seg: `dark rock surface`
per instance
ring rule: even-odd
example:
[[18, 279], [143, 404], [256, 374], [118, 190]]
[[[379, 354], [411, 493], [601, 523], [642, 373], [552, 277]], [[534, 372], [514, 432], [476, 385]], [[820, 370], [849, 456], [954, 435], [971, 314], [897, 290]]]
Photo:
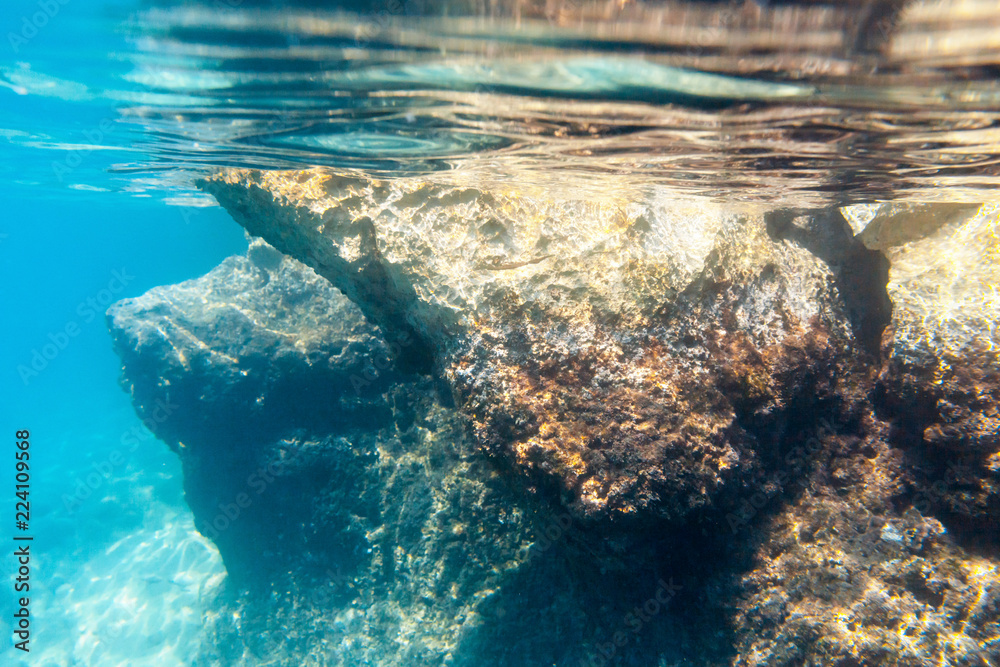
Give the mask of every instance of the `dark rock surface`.
[[[638, 594], [658, 591], [657, 539], [631, 551], [635, 544], [582, 533], [569, 516], [552, 512], [499, 472], [474, 444], [467, 420], [453, 409], [430, 377], [401, 373], [388, 357], [395, 350], [343, 295], [309, 269], [256, 240], [245, 258], [233, 256], [202, 278], [122, 301], [110, 308], [107, 319], [123, 364], [123, 381], [138, 411], [182, 459], [186, 496], [200, 530], [218, 545], [229, 575], [228, 592], [205, 622], [213, 642], [204, 652], [204, 664], [298, 664], [309, 658], [377, 665], [509, 665], [582, 661], [617, 629]], [[647, 632], [631, 652], [667, 650], [685, 624], [677, 620], [671, 633], [662, 627]]]
[[[997, 363], [988, 346], [990, 303], [980, 292], [995, 271], [989, 243], [965, 244], [963, 270], [949, 275], [949, 297], [976, 309], [956, 309], [932, 295], [946, 268], [913, 269], [955, 251], [954, 238], [995, 239], [996, 215], [950, 210], [912, 234], [894, 235], [901, 211], [860, 224], [848, 211], [725, 214], [666, 206], [548, 201], [425, 184], [358, 182], [313, 172], [279, 174], [233, 171], [205, 184], [245, 227], [314, 266], [318, 274], [257, 240], [247, 259], [232, 258], [206, 277], [116, 304], [108, 316], [133, 400], [184, 462], [185, 484], [199, 527], [219, 544], [231, 577], [231, 596], [208, 624], [216, 643], [205, 664], [544, 665], [988, 665], [1000, 661], [1000, 580], [994, 551]], [[279, 471], [258, 498], [248, 480], [270, 466]], [[230, 520], [225, 511], [243, 490], [253, 501]], [[900, 239], [900, 245], [868, 246], [873, 238]]]
[[[248, 258], [231, 258], [202, 279], [152, 291], [139, 298], [119, 302], [109, 310], [108, 319], [116, 347], [127, 371], [124, 380], [139, 414], [149, 423], [156, 424], [156, 434], [182, 456], [187, 498], [203, 531], [215, 539], [231, 573], [258, 572], [265, 574], [286, 566], [266, 546], [276, 541], [308, 542], [318, 528], [302, 525], [296, 500], [285, 492], [289, 486], [304, 484], [300, 491], [318, 493], [327, 480], [320, 476], [291, 474], [324, 447], [345, 450], [338, 474], [349, 475], [350, 468], [372, 452], [325, 436], [370, 431], [392, 420], [393, 412], [381, 394], [400, 380], [389, 361], [389, 348], [375, 327], [366, 324], [358, 311], [321, 278], [282, 258], [268, 271], [262, 244], [255, 244]], [[272, 485], [277, 487], [264, 503], [257, 498]], [[248, 514], [248, 520], [231, 522], [230, 515]], [[239, 507], [238, 498], [250, 498], [249, 507]]]

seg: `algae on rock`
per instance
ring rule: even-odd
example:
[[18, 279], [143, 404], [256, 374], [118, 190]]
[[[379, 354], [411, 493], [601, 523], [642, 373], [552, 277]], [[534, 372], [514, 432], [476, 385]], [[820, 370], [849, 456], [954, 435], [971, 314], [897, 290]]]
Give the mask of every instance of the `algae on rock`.
[[[434, 370], [449, 381], [474, 426], [481, 447], [515, 467], [529, 482], [557, 493], [574, 516], [590, 520], [654, 517], [680, 521], [689, 513], [729, 502], [757, 471], [752, 436], [737, 422], [735, 408], [766, 394], [768, 367], [799, 339], [817, 340], [831, 354], [851, 354], [850, 334], [829, 266], [801, 246], [769, 237], [761, 212], [726, 211], [723, 207], [680, 205], [663, 200], [607, 202], [522, 197], [510, 189], [477, 190], [410, 179], [367, 181], [315, 171], [284, 173], [229, 170], [201, 182], [250, 233], [301, 259], [338, 287], [389, 335], [413, 336], [419, 370]], [[729, 362], [716, 351], [725, 346], [739, 346], [749, 358], [769, 358], [732, 383]]]
[[[289, 665], [310, 658], [390, 664], [507, 665], [586, 664], [614, 644], [613, 663], [678, 665], [919, 664], [944, 655], [958, 665], [1000, 661], [996, 521], [1000, 514], [995, 309], [997, 214], [995, 207], [877, 206], [865, 210], [736, 210], [670, 201], [663, 194], [589, 200], [520, 193], [515, 188], [403, 179], [376, 182], [322, 171], [262, 172], [232, 169], [201, 183], [255, 237], [249, 259], [232, 258], [204, 278], [119, 303], [108, 312], [127, 387], [144, 416], [167, 400], [183, 418], [156, 424], [157, 433], [182, 456], [189, 499], [201, 529], [220, 545], [246, 620], [240, 628], [212, 618], [223, 665], [274, 648], [262, 639], [290, 625], [303, 629], [280, 646]], [[683, 592], [632, 641], [617, 647], [616, 630], [665, 576]], [[227, 525], [217, 519], [253, 473], [278, 466], [266, 503], [253, 503]]]

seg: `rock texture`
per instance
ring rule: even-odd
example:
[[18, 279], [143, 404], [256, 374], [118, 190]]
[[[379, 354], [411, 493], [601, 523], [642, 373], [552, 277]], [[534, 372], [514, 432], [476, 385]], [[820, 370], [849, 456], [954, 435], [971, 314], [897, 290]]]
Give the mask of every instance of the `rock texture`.
[[996, 631], [1000, 613], [995, 601], [1000, 588], [996, 558], [970, 554], [956, 545], [941, 522], [902, 501], [915, 478], [903, 454], [887, 443], [889, 428], [867, 414], [852, 434], [834, 427], [835, 417], [806, 439], [803, 450], [817, 452], [810, 461], [791, 455], [786, 466], [772, 474], [784, 481], [791, 501], [772, 514], [751, 507], [732, 522], [735, 537], [747, 533], [744, 555], [751, 564], [741, 575], [723, 575], [731, 595], [723, 605], [732, 619], [737, 641], [736, 665], [990, 665], [1000, 657]]
[[[295, 606], [300, 615], [336, 607], [342, 612], [327, 620], [325, 641], [353, 643], [348, 635], [363, 626], [369, 637], [351, 650], [354, 657], [376, 652], [390, 662], [416, 664], [427, 644], [446, 649], [472, 620], [475, 606], [515, 561], [528, 529], [523, 510], [505, 507], [501, 481], [471, 452], [464, 436], [464, 423], [438, 401], [430, 380], [399, 373], [388, 357], [393, 348], [338, 291], [307, 268], [257, 241], [246, 258], [231, 258], [202, 279], [151, 291], [142, 297], [118, 302], [107, 315], [136, 408], [182, 459], [187, 497], [200, 530], [217, 542], [234, 588], [273, 611], [270, 600], [289, 600], [292, 591], [302, 594]], [[267, 634], [251, 612], [243, 623], [223, 614], [211, 619], [221, 661], [236, 660], [245, 652], [268, 659]], [[295, 633], [273, 654], [295, 656]], [[391, 646], [394, 637], [405, 629], [412, 647]], [[299, 638], [317, 636], [302, 629]], [[433, 609], [420, 601], [434, 598]]]
[[945, 519], [963, 541], [996, 543], [995, 523], [1000, 509], [1000, 369], [998, 325], [1000, 306], [995, 287], [1000, 281], [998, 264], [1000, 213], [996, 205], [885, 205], [879, 208], [860, 236], [866, 245], [884, 252], [892, 267], [887, 288], [895, 307], [887, 342], [888, 360], [878, 384], [884, 414], [895, 426], [891, 438], [907, 451], [915, 470], [921, 471], [913, 491], [924, 512], [933, 506], [945, 511]]
[[[139, 414], [156, 428], [156, 434], [182, 456], [188, 501], [200, 523], [198, 527], [215, 539], [231, 573], [269, 573], [285, 567], [284, 562], [274, 562], [268, 544], [289, 540], [306, 541], [321, 528], [301, 525], [296, 507], [275, 505], [279, 501], [298, 502], [284, 493], [269, 494], [268, 503], [257, 500], [271, 485], [308, 484], [300, 490], [320, 493], [326, 479], [298, 479], [301, 475], [279, 474], [301, 466], [319, 450], [339, 447], [353, 453], [343, 462], [342, 474], [349, 474], [353, 455], [361, 456], [362, 446], [352, 450], [345, 442], [316, 439], [313, 434], [368, 432], [392, 421], [393, 413], [381, 394], [400, 381], [389, 360], [389, 348], [376, 328], [366, 323], [355, 308], [321, 278], [288, 261], [272, 249], [256, 243], [247, 258], [231, 258], [201, 280], [153, 290], [140, 298], [119, 302], [109, 310], [108, 319], [116, 347], [127, 370], [124, 380]], [[245, 508], [236, 503], [241, 494], [253, 501]], [[260, 544], [260, 549], [246, 550], [246, 544]], [[249, 514], [250, 520], [234, 519]]]
[[264, 238], [204, 278], [115, 304], [108, 317], [136, 406], [184, 461], [185, 485], [200, 528], [220, 545], [233, 583], [222, 612], [207, 621], [217, 642], [205, 664], [619, 665], [985, 665], [1000, 662], [1000, 613], [995, 536], [996, 378], [994, 301], [997, 214], [994, 209], [875, 207], [861, 210], [738, 212], [655, 200], [557, 200], [540, 193], [410, 181], [364, 181], [319, 172], [275, 173], [230, 170], [202, 183], [252, 235]]
[[[797, 243], [772, 237], [761, 216], [673, 206], [666, 202], [608, 204], [523, 197], [515, 193], [433, 185], [418, 181], [362, 182], [313, 171], [294, 174], [230, 171], [203, 183], [250, 233], [303, 260], [339, 288], [385, 331], [415, 341], [408, 367], [445, 377], [472, 423], [480, 446], [516, 469], [528, 483], [560, 495], [572, 517], [588, 520], [663, 519], [683, 521], [690, 512], [730, 502], [759, 470], [754, 436], [740, 415], [761, 412], [780, 423], [784, 411], [808, 392], [834, 357], [853, 354], [851, 336], [833, 268]], [[852, 243], [845, 223], [837, 243]]]
[[[205, 665], [257, 664], [294, 665], [310, 660], [379, 665], [521, 665], [526, 661], [571, 662], [585, 661], [611, 628], [618, 628], [637, 591], [659, 590], [654, 543], [631, 552], [625, 542], [607, 543], [573, 525], [573, 519], [535, 501], [517, 482], [500, 474], [468, 435], [469, 425], [432, 378], [402, 371], [390, 358], [405, 354], [407, 343], [387, 339], [337, 290], [311, 270], [258, 240], [252, 243], [247, 257], [231, 257], [205, 277], [118, 302], [108, 312], [108, 323], [123, 364], [123, 382], [142, 418], [181, 457], [186, 495], [198, 528], [218, 545], [229, 574], [229, 590], [205, 622], [213, 641], [202, 657]], [[647, 632], [638, 651], [668, 652], [673, 636], [663, 627]], [[609, 580], [593, 588], [581, 585], [600, 576]]]
[[[891, 301], [891, 319], [883, 337], [883, 361], [869, 396], [861, 392], [823, 419], [823, 428], [804, 440], [817, 455], [808, 466], [793, 456], [772, 475], [800, 480], [802, 495], [763, 524], [751, 557], [760, 564], [739, 581], [745, 596], [733, 614], [743, 640], [737, 665], [791, 665], [813, 660], [821, 664], [988, 665], [1000, 660], [997, 629], [996, 488], [997, 409], [996, 304], [990, 285], [996, 285], [997, 211], [995, 206], [898, 204], [845, 212], [860, 241], [885, 255], [888, 267], [887, 294]], [[855, 414], [845, 429], [844, 406]], [[957, 545], [975, 547], [974, 556]]]

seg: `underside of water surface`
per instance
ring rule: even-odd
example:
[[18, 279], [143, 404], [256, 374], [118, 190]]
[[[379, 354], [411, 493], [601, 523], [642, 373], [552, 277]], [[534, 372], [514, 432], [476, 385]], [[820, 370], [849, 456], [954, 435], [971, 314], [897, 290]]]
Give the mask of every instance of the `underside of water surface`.
[[[170, 528], [218, 552], [226, 578], [196, 559], [211, 590], [198, 589], [197, 635], [181, 662], [203, 665], [599, 666], [991, 665], [1000, 663], [1000, 197], [1000, 8], [987, 0], [796, 2], [493, 2], [277, 3], [219, 0], [213, 3], [146, 3], [114, 23], [118, 47], [93, 58], [115, 63], [105, 81], [83, 85], [27, 60], [0, 68], [0, 84], [19, 97], [111, 106], [114, 114], [85, 131], [89, 149], [16, 119], [3, 136], [15, 148], [64, 151], [60, 158], [9, 176], [17, 187], [95, 189], [180, 207], [185, 222], [216, 205], [247, 234], [249, 247], [203, 275], [115, 302], [105, 315], [125, 389], [139, 418], [180, 463], [188, 522]], [[80, 664], [107, 664], [94, 642]], [[174, 590], [169, 605], [195, 604]]]

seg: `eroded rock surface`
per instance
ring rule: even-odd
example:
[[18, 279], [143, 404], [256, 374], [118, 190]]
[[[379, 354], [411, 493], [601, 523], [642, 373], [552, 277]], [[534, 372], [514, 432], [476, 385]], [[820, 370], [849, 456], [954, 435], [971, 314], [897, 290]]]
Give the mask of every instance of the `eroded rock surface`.
[[[587, 533], [568, 516], [534, 501], [517, 480], [502, 475], [469, 437], [469, 424], [431, 377], [400, 371], [389, 357], [407, 347], [384, 338], [339, 291], [306, 267], [256, 240], [246, 257], [231, 257], [204, 277], [116, 303], [108, 312], [108, 323], [123, 364], [123, 383], [144, 421], [181, 457], [186, 495], [199, 529], [219, 546], [229, 575], [229, 589], [204, 622], [213, 642], [202, 657], [205, 665], [263, 664], [297, 665], [309, 660], [376, 665], [515, 665], [585, 661], [619, 627], [628, 609], [658, 590], [657, 543]], [[669, 652], [672, 641], [693, 631], [678, 619], [668, 627], [653, 628], [623, 655]]]
[[867, 415], [850, 433], [824, 427], [836, 423], [833, 414], [822, 429], [805, 437], [806, 449], [818, 452], [812, 459], [793, 456], [772, 473], [773, 479], [785, 479], [793, 499], [758, 524], [734, 522], [734, 539], [745, 533], [744, 553], [752, 564], [742, 573], [725, 577], [732, 588], [726, 607], [737, 636], [738, 655], [732, 664], [744, 666], [820, 664], [828, 665], [988, 665], [1000, 658], [996, 632], [1000, 611], [995, 601], [1000, 590], [996, 558], [970, 553], [957, 546], [939, 520], [902, 501], [916, 478], [903, 453], [889, 444], [890, 426]]
[[[324, 629], [301, 633], [302, 641], [317, 634], [334, 643], [362, 629], [351, 657], [377, 653], [388, 665], [419, 659], [424, 641], [444, 649], [459, 641], [479, 602], [519, 560], [518, 548], [529, 538], [523, 510], [506, 507], [502, 483], [467, 442], [464, 422], [438, 400], [431, 380], [400, 373], [388, 358], [392, 347], [342, 294], [314, 272], [257, 241], [246, 258], [233, 256], [202, 279], [150, 291], [140, 298], [118, 302], [107, 316], [124, 368], [123, 379], [141, 416], [182, 458], [186, 495], [199, 529], [220, 547], [234, 591], [248, 591], [242, 605], [209, 620], [225, 665], [246, 650], [260, 657], [296, 654], [294, 637], [277, 649], [265, 641], [280, 632], [271, 619], [254, 616], [252, 601], [293, 600], [301, 619], [322, 609], [333, 610]], [[407, 652], [391, 642], [404, 627], [415, 648]], [[433, 609], [419, 600], [435, 598]], [[234, 625], [242, 610], [249, 617]]]
[[[246, 229], [314, 267], [315, 272], [256, 240], [248, 258], [232, 258], [203, 279], [157, 290], [113, 306], [108, 317], [135, 405], [184, 461], [185, 485], [200, 528], [220, 545], [234, 585], [225, 612], [207, 620], [219, 647], [207, 663], [431, 665], [986, 665], [1000, 661], [1000, 580], [995, 552], [996, 386], [995, 330], [996, 210], [911, 208], [923, 222], [905, 231], [905, 208], [877, 209], [863, 223], [841, 211], [728, 212], [655, 201], [583, 202], [406, 181], [364, 182], [316, 172], [267, 173], [233, 170], [204, 184]], [[249, 480], [270, 465], [279, 470], [258, 500]], [[242, 490], [253, 500], [234, 520], [226, 515]]]
[[[267, 506], [255, 500], [262, 488], [290, 485], [292, 476], [273, 475], [273, 471], [292, 467], [283, 461], [304, 461], [323, 447], [338, 447], [338, 442], [313, 439], [313, 434], [367, 432], [392, 421], [393, 412], [381, 394], [401, 379], [389, 360], [389, 348], [376, 328], [365, 322], [355, 307], [319, 276], [258, 243], [247, 258], [230, 258], [205, 277], [179, 285], [154, 289], [141, 297], [116, 303], [108, 312], [109, 326], [126, 371], [123, 379], [139, 414], [182, 458], [188, 500], [204, 532], [213, 535], [231, 572], [264, 572], [283, 567], [266, 549], [249, 553], [244, 545], [285, 540], [307, 540], [311, 529], [281, 517], [298, 511], [273, 503], [298, 501], [276, 492]], [[233, 523], [231, 514], [260, 514], [262, 519]], [[327, 481], [312, 479], [306, 488], [318, 493]], [[242, 508], [236, 499], [243, 497], [256, 501]], [[244, 534], [243, 529], [252, 527], [260, 532]], [[355, 455], [362, 451], [339, 444]]]
[[[892, 230], [904, 227], [897, 206], [875, 216], [869, 226], [881, 230], [872, 236], [892, 264], [887, 289], [895, 307], [887, 339], [888, 359], [878, 385], [884, 411], [895, 427], [892, 437], [911, 457], [914, 469], [921, 471], [913, 489], [919, 505], [925, 511], [934, 505], [947, 512], [946, 521], [966, 542], [997, 544], [996, 522], [1000, 517], [1000, 333], [996, 324], [1000, 319], [1000, 262], [1000, 210], [995, 204], [978, 207], [945, 206], [933, 224], [916, 224], [921, 233], [904, 234]], [[918, 221], [932, 216], [923, 212]]]
[[[772, 237], [761, 215], [659, 202], [590, 202], [521, 197], [517, 193], [435, 185], [419, 181], [363, 182], [316, 172], [288, 174], [233, 170], [202, 183], [250, 233], [303, 260], [338, 287], [385, 331], [414, 342], [403, 358], [418, 370], [433, 370], [449, 381], [465, 414], [471, 417], [480, 446], [519, 471], [529, 483], [556, 492], [574, 517], [590, 520], [655, 518], [682, 521], [690, 512], [727, 504], [759, 471], [756, 436], [744, 421], [757, 411], [776, 423], [819, 382], [836, 392], [836, 379], [820, 377], [836, 358], [856, 354], [834, 268], [795, 241]], [[854, 242], [848, 233], [836, 242]]]

